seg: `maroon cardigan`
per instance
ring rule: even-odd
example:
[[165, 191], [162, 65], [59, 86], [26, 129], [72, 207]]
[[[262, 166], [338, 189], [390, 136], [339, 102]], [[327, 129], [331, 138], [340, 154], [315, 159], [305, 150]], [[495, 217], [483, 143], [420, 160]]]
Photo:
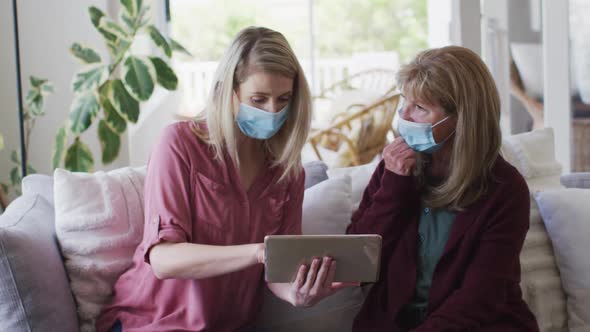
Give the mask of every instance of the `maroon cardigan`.
[[[429, 298], [427, 320], [413, 331], [539, 331], [536, 319], [523, 300], [520, 286], [520, 263], [519, 256], [529, 225], [530, 201], [528, 187], [519, 172], [499, 156], [492, 169], [493, 178], [486, 195], [463, 211], [457, 214], [446, 246], [433, 275]], [[370, 291], [361, 310], [355, 319], [353, 331], [400, 331], [395, 321], [400, 309], [410, 302], [416, 287], [416, 280], [418, 223], [421, 201], [412, 176], [400, 176], [385, 169], [382, 161], [374, 173], [365, 191], [359, 208], [353, 215], [346, 233], [359, 234], [380, 234], [383, 238], [383, 243], [380, 278]]]

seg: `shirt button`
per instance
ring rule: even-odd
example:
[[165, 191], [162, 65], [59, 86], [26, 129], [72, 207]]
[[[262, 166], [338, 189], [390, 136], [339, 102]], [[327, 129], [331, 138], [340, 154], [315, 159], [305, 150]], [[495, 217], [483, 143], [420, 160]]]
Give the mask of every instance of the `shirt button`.
[[429, 208], [425, 208], [424, 211], [424, 213], [428, 214], [430, 211], [430, 209]]
[[159, 219], [160, 218], [156, 217], [152, 220], [152, 223], [157, 224]]

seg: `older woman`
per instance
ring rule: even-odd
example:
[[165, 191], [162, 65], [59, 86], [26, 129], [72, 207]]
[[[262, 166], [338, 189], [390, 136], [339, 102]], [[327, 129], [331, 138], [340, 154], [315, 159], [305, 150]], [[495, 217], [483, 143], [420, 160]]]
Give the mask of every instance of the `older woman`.
[[380, 279], [372, 288], [354, 323], [354, 331], [538, 331], [536, 319], [523, 300], [520, 288], [520, 268], [519, 255], [529, 224], [529, 194], [526, 183], [516, 169], [507, 163], [499, 153], [501, 142], [499, 96], [493, 80], [485, 65], [475, 53], [462, 47], [451, 46], [422, 52], [398, 73], [398, 82], [405, 100], [401, 109], [398, 129], [401, 137], [385, 148], [382, 161], [373, 175], [358, 210], [354, 213], [347, 233], [377, 233], [383, 237], [382, 269]]

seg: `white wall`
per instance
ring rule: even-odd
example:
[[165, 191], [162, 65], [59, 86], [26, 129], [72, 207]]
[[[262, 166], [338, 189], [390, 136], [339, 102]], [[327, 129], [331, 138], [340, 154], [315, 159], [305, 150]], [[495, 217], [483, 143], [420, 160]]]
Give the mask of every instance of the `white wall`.
[[13, 165], [10, 161], [10, 151], [20, 149], [20, 143], [18, 122], [16, 78], [16, 70], [15, 57], [13, 45], [14, 43], [12, 1], [0, 1], [0, 106], [0, 132], [4, 136], [5, 146], [4, 150], [0, 152], [0, 182], [5, 183], [9, 183], [9, 173]]
[[[108, 54], [100, 36], [89, 20], [87, 8], [92, 5], [96, 6], [108, 12], [116, 12], [112, 2], [105, 0], [49, 1], [19, 0], [18, 4], [21, 53], [21, 67], [23, 83], [23, 96], [29, 89], [28, 79], [30, 75], [47, 78], [53, 82], [56, 90], [54, 94], [46, 98], [46, 115], [38, 121], [31, 137], [29, 161], [39, 172], [49, 174], [51, 170], [51, 161], [55, 132], [66, 121], [73, 96], [70, 86], [74, 73], [81, 68], [81, 64], [71, 56], [68, 50], [72, 43], [77, 41], [97, 49], [104, 59], [108, 59]], [[11, 1], [0, 1], [0, 74], [2, 78], [0, 82], [0, 131], [4, 134], [7, 147], [0, 155], [0, 181], [7, 182], [10, 164], [8, 160], [10, 150], [19, 147], [18, 116], [17, 107], [13, 29]], [[127, 137], [122, 136], [120, 157], [112, 164], [106, 167], [101, 162], [100, 143], [97, 139], [96, 122], [82, 137], [93, 152], [95, 163], [95, 169], [112, 169], [129, 164]]]

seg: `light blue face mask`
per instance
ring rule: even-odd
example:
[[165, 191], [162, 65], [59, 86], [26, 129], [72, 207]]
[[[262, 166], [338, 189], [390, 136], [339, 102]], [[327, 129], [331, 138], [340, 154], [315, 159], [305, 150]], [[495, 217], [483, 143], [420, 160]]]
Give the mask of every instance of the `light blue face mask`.
[[398, 119], [398, 130], [401, 136], [403, 137], [410, 148], [417, 152], [421, 152], [431, 154], [439, 150], [446, 141], [452, 136], [454, 132], [449, 135], [446, 139], [439, 143], [436, 143], [433, 134], [433, 128], [450, 118], [448, 116], [433, 125], [429, 123], [418, 123], [405, 120], [400, 116]]
[[286, 106], [280, 111], [275, 113], [265, 111], [249, 105], [241, 103], [239, 109], [236, 121], [241, 131], [247, 136], [256, 139], [262, 140], [269, 139], [277, 133], [283, 125], [287, 119], [290, 107]]

